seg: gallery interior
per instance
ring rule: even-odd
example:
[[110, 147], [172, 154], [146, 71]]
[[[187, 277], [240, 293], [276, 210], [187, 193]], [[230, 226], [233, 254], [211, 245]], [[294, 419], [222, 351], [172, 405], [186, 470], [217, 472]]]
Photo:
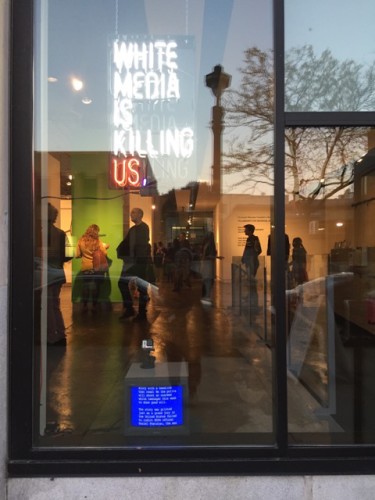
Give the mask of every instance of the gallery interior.
[[[55, 225], [65, 231], [67, 262], [63, 265], [66, 282], [61, 289], [60, 304], [65, 326], [66, 345], [49, 344], [46, 337], [48, 313], [43, 309], [50, 283], [43, 283], [43, 265], [36, 265], [36, 304], [41, 304], [40, 327], [41, 337], [37, 339], [37, 375], [41, 382], [36, 404], [38, 425], [35, 440], [45, 446], [135, 446], [140, 443], [157, 444], [161, 436], [172, 444], [272, 444], [273, 440], [274, 314], [271, 275], [271, 195], [222, 194], [220, 172], [217, 183], [195, 182], [160, 196], [156, 181], [148, 188], [112, 189], [108, 176], [109, 153], [51, 153], [38, 156], [36, 163], [49, 172], [48, 196], [41, 195], [40, 221], [48, 202], [58, 209]], [[372, 442], [373, 389], [371, 384], [375, 326], [374, 252], [372, 218], [374, 161], [373, 130], [361, 129], [359, 134], [344, 130], [364, 151], [353, 164], [341, 165], [330, 179], [322, 179], [313, 200], [289, 194], [285, 202], [287, 235], [285, 277], [287, 320], [289, 437], [294, 443], [337, 444]], [[188, 242], [191, 253], [189, 279], [176, 291], [174, 282], [175, 264], [166, 260], [157, 267], [155, 254], [150, 253], [154, 276], [148, 285], [149, 301], [146, 321], [121, 320], [123, 306], [118, 285], [122, 266], [115, 249], [131, 226], [130, 211], [139, 206], [150, 231], [150, 245], [162, 242], [164, 248], [181, 238]], [[162, 386], [182, 384], [181, 422], [170, 425], [132, 425], [129, 386], [149, 384]], [[80, 260], [74, 257], [78, 240], [87, 226], [96, 223], [100, 228], [100, 239], [108, 245], [109, 267], [102, 282], [98, 306], [83, 310], [79, 284]], [[212, 298], [208, 304], [202, 301], [202, 244], [207, 233], [213, 231], [217, 250]], [[241, 261], [247, 238], [243, 228], [247, 224], [253, 224], [262, 248], [255, 278]], [[298, 283], [293, 275], [294, 238], [300, 238], [306, 251], [305, 276]], [[324, 194], [344, 180], [347, 186], [337, 198], [325, 198]], [[312, 143], [318, 134], [334, 136], [336, 130], [304, 130]], [[130, 283], [135, 305], [139, 299], [136, 284]], [[142, 368], [146, 357], [154, 362], [152, 369]], [[153, 178], [149, 164], [148, 179]], [[44, 226], [40, 223], [42, 242]], [[144, 345], [150, 340], [150, 351]]]

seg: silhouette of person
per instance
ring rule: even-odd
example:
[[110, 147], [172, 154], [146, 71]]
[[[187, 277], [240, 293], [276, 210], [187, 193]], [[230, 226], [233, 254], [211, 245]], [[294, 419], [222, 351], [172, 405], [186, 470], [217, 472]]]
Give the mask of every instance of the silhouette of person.
[[120, 318], [121, 320], [135, 316], [136, 312], [133, 306], [133, 299], [129, 286], [130, 282], [134, 282], [139, 293], [139, 304], [138, 313], [134, 319], [138, 321], [147, 319], [147, 304], [149, 300], [147, 291], [148, 283], [148, 267], [151, 257], [151, 247], [149, 243], [149, 226], [142, 220], [144, 214], [142, 209], [138, 208], [132, 208], [130, 215], [131, 221], [135, 224], [129, 230], [126, 236], [117, 248], [117, 257], [123, 260], [123, 266], [121, 275], [118, 284], [122, 297], [124, 310]]
[[65, 326], [60, 306], [60, 295], [62, 286], [66, 281], [63, 263], [71, 259], [65, 257], [65, 248], [67, 240], [65, 232], [61, 229], [55, 226], [55, 224], [58, 214], [58, 210], [50, 203], [48, 203], [48, 279], [47, 302], [47, 343], [50, 345], [59, 345], [66, 346], [66, 341]]
[[258, 237], [254, 234], [255, 226], [251, 224], [246, 224], [244, 227], [247, 238], [241, 262], [246, 266], [249, 276], [255, 277], [259, 266], [259, 261], [258, 257], [262, 250], [260, 242]]
[[165, 258], [166, 253], [166, 249], [164, 246], [163, 242], [159, 241], [159, 242], [154, 244], [154, 250], [153, 259], [155, 267], [156, 275], [156, 281], [161, 281], [163, 277], [164, 258]]
[[296, 286], [305, 282], [308, 281], [307, 270], [306, 271], [307, 263], [307, 254], [306, 250], [303, 245], [301, 237], [295, 237], [292, 242], [292, 274], [294, 282]]
[[214, 282], [215, 276], [215, 271], [216, 267], [215, 265], [216, 259], [222, 259], [223, 257], [217, 257], [217, 251], [213, 232], [209, 231], [205, 237], [202, 244], [201, 265], [200, 269], [202, 278], [202, 298], [201, 300], [202, 304], [212, 304], [212, 290]]

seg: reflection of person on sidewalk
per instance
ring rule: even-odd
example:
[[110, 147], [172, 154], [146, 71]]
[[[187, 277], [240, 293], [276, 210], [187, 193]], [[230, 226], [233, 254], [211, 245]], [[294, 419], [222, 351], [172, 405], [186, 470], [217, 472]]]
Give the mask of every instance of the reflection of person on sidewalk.
[[65, 258], [66, 235], [65, 232], [54, 225], [58, 215], [58, 210], [50, 203], [48, 203], [48, 282], [47, 305], [47, 343], [50, 345], [66, 345], [65, 327], [60, 305], [60, 294], [62, 286], [66, 281], [65, 274], [63, 267], [64, 263], [71, 258]]
[[135, 310], [133, 306], [133, 299], [129, 286], [130, 282], [135, 282], [137, 288], [139, 293], [139, 303], [138, 314], [134, 320], [147, 320], [146, 307], [149, 299], [147, 291], [147, 272], [151, 253], [149, 241], [149, 228], [147, 224], [142, 221], [143, 215], [143, 210], [139, 208], [132, 208], [130, 215], [131, 221], [135, 224], [129, 230], [126, 236], [117, 248], [117, 257], [123, 260], [123, 269], [118, 284], [122, 296], [124, 311], [120, 318], [121, 319], [129, 318], [135, 315]]
[[258, 298], [256, 274], [259, 267], [259, 255], [262, 251], [261, 245], [258, 237], [254, 235], [255, 227], [251, 224], [246, 224], [244, 227], [247, 238], [241, 262], [246, 266], [249, 288], [249, 303], [250, 311], [255, 315], [259, 312], [258, 303]]
[[303, 245], [301, 237], [295, 237], [292, 242], [292, 273], [295, 286], [305, 283], [308, 279], [306, 267], [307, 267], [307, 259], [306, 257], [307, 253]]
[[216, 263], [217, 258], [221, 259], [223, 257], [218, 257], [215, 243], [214, 234], [210, 230], [205, 237], [202, 244], [201, 263], [200, 269], [202, 280], [202, 297], [201, 302], [208, 305], [212, 304], [212, 290], [215, 277]]
[[161, 241], [160, 241], [156, 244], [154, 244], [154, 250], [153, 259], [155, 268], [156, 280], [157, 281], [162, 281], [163, 275], [164, 260], [166, 253], [166, 249]]
[[258, 237], [254, 234], [255, 226], [251, 224], [246, 224], [244, 227], [247, 238], [241, 262], [246, 266], [248, 273], [249, 277], [255, 277], [259, 266], [259, 261], [258, 257], [262, 250], [260, 242]]
[[191, 286], [190, 280], [191, 264], [193, 257], [188, 240], [184, 239], [181, 239], [177, 250], [174, 257], [175, 267], [174, 282], [174, 286], [173, 291], [177, 292], [181, 290], [184, 284], [185, 285], [190, 288]]

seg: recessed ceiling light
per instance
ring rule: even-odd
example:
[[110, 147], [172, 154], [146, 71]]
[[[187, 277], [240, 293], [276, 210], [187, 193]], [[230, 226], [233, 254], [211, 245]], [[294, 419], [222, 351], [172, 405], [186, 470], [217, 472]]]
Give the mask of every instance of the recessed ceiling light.
[[48, 82], [53, 83], [55, 83], [59, 80], [55, 77], [51, 76], [49, 77], [48, 78]]
[[88, 105], [92, 103], [92, 99], [86, 97], [82, 99], [82, 103], [86, 105]]
[[83, 86], [83, 81], [77, 78], [73, 77], [71, 80], [71, 82], [72, 86], [75, 91], [79, 91], [82, 90]]

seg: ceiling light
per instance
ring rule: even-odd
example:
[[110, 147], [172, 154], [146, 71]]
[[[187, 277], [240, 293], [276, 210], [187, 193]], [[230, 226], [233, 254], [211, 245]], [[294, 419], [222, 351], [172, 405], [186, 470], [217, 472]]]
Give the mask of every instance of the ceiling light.
[[92, 103], [92, 99], [91, 99], [87, 97], [86, 97], [82, 99], [82, 103], [86, 105], [88, 105]]
[[71, 80], [71, 82], [72, 86], [75, 91], [79, 91], [82, 90], [83, 86], [83, 81], [77, 78], [73, 77]]
[[59, 80], [55, 77], [51, 76], [47, 78], [48, 82], [53, 83], [55, 83]]

